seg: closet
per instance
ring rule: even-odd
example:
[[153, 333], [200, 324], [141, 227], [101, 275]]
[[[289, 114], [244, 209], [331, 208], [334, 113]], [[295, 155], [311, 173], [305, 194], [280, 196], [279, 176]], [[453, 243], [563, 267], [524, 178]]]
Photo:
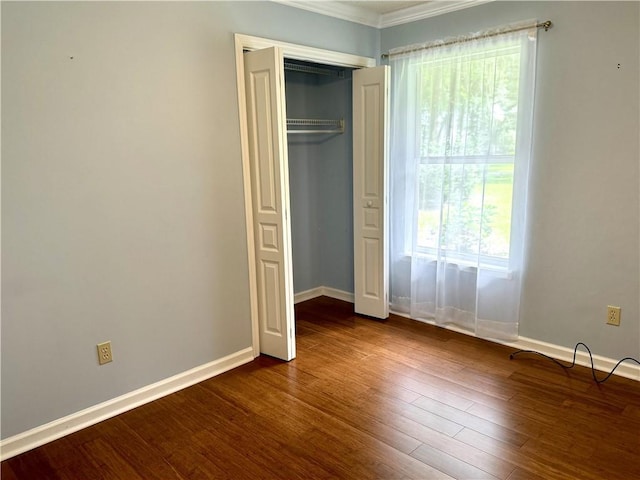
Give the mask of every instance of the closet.
[[386, 152], [389, 66], [372, 67], [373, 59], [236, 34], [236, 51], [247, 222], [247, 237], [254, 354], [263, 353], [286, 360], [295, 358], [294, 286], [298, 293], [322, 286], [353, 293], [355, 312], [380, 318], [388, 317], [388, 241]]
[[298, 294], [320, 287], [327, 287], [346, 292], [353, 292], [353, 186], [352, 87], [352, 69], [286, 59], [284, 63], [291, 226], [294, 293]]

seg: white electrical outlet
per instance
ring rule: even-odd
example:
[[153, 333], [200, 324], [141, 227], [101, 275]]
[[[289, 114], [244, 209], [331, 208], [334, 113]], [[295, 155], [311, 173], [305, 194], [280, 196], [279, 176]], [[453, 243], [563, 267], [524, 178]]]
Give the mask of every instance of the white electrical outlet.
[[112, 359], [111, 342], [109, 341], [98, 344], [97, 347], [99, 364], [102, 365], [106, 363], [112, 362], [113, 358]]
[[620, 326], [621, 314], [621, 308], [616, 306], [609, 305], [607, 308], [607, 324], [616, 326]]

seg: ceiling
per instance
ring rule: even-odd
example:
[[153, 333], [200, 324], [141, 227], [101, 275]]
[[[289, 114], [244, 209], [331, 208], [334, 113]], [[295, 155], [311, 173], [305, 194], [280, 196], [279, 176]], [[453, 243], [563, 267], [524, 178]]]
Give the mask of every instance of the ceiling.
[[412, 1], [394, 0], [388, 1], [366, 0], [347, 1], [329, 0], [271, 0], [294, 7], [354, 22], [379, 28], [384, 28], [435, 16], [495, 0], [446, 0]]

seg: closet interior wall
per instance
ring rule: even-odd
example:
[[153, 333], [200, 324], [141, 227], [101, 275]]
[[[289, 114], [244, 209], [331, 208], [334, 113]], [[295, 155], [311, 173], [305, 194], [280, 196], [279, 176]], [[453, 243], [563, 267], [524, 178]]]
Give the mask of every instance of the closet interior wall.
[[343, 78], [285, 70], [285, 87], [287, 118], [326, 119], [345, 119], [345, 129], [343, 134], [288, 134], [288, 149], [294, 292], [298, 293], [321, 286], [330, 287], [353, 293], [353, 235], [352, 92], [352, 77], [350, 69], [345, 69]]

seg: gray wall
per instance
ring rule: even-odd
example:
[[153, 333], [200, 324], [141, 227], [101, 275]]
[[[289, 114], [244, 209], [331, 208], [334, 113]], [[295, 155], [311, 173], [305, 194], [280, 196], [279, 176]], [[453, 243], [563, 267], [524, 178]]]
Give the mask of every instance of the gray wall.
[[[288, 136], [288, 148], [291, 224], [294, 291], [299, 293], [322, 285], [320, 248], [322, 227], [320, 223], [320, 210], [319, 199], [321, 167], [318, 158], [318, 135], [292, 134]], [[321, 100], [317, 94], [319, 77], [315, 75], [286, 71], [285, 76], [287, 118], [321, 118], [317, 113], [318, 103]]]
[[304, 135], [292, 135], [288, 136], [294, 278], [294, 288], [296, 293], [320, 286], [326, 286], [353, 293], [353, 254], [352, 143], [352, 91], [351, 72], [347, 70], [344, 78], [286, 72], [287, 115], [291, 118], [345, 118], [345, 133], [337, 135], [314, 134]]
[[[251, 344], [244, 212], [233, 37], [238, 32], [368, 56], [378, 54], [378, 30], [268, 2], [12, 3], [2, 2], [2, 438], [8, 437], [244, 348]], [[114, 363], [98, 368], [95, 344], [109, 339], [113, 344]]]
[[319, 197], [322, 203], [321, 214], [322, 235], [321, 256], [322, 256], [321, 271], [322, 285], [349, 292], [354, 292], [353, 267], [354, 263], [353, 242], [353, 164], [352, 79], [351, 72], [347, 72], [343, 81], [327, 80], [322, 83], [321, 94], [324, 100], [320, 114], [335, 116], [345, 119], [345, 133], [329, 138], [318, 161], [322, 171]]
[[[554, 21], [554, 28], [539, 33], [534, 143], [530, 197], [531, 238], [521, 315], [520, 335], [569, 347], [580, 341], [586, 342], [595, 353], [609, 357], [640, 356], [639, 283], [640, 222], [639, 201], [640, 116], [639, 95], [639, 4], [634, 2], [505, 2], [500, 1], [405, 25], [383, 29], [381, 33], [381, 52], [395, 47], [479, 30], [515, 21], [533, 18]], [[622, 306], [622, 322], [620, 327], [605, 326], [607, 304]]]

